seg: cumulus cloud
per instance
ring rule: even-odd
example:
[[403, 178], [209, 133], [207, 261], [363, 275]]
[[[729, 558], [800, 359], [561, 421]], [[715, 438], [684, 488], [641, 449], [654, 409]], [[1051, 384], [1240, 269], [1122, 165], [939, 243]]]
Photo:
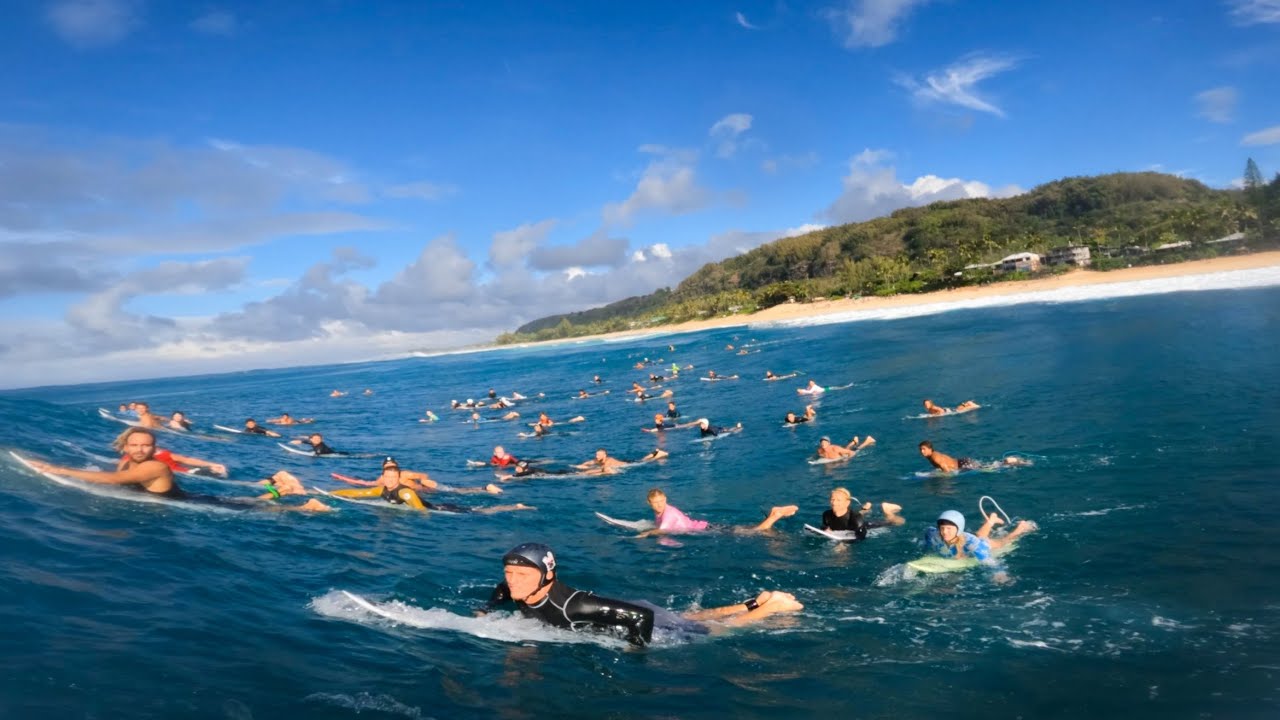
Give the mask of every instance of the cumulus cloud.
[[606, 229], [602, 228], [589, 236], [572, 245], [560, 246], [552, 246], [542, 245], [534, 248], [528, 255], [528, 266], [536, 270], [552, 271], [575, 267], [585, 267], [600, 266], [614, 267], [622, 263], [625, 258], [629, 242], [626, 238], [609, 237]]
[[732, 157], [738, 149], [737, 140], [740, 135], [750, 129], [753, 119], [750, 114], [742, 113], [735, 113], [726, 116], [714, 123], [710, 129], [709, 134], [713, 140], [717, 141], [717, 156], [723, 158]]
[[1235, 109], [1238, 99], [1238, 91], [1232, 86], [1222, 86], [1200, 92], [1194, 98], [1198, 106], [1198, 115], [1216, 123], [1230, 123], [1233, 119]]
[[758, 27], [749, 22], [743, 13], [739, 11], [740, 12], [735, 12], [735, 19], [738, 25], [745, 29], [754, 30]]
[[1280, 0], [1230, 0], [1231, 10], [1231, 17], [1239, 24], [1243, 25], [1280, 23]]
[[136, 0], [60, 0], [49, 6], [46, 16], [55, 33], [70, 45], [83, 49], [103, 47], [117, 43], [124, 38], [140, 24]]
[[239, 25], [236, 16], [230, 12], [222, 10], [210, 10], [192, 21], [190, 25], [191, 29], [199, 33], [208, 35], [229, 36], [233, 35], [237, 32]]
[[694, 165], [695, 154], [685, 151], [673, 151], [660, 146], [648, 145], [640, 147], [641, 152], [658, 155], [644, 170], [634, 191], [627, 199], [619, 203], [609, 203], [603, 208], [602, 215], [607, 224], [624, 225], [632, 222], [637, 215], [646, 212], [658, 212], [673, 215], [679, 215], [697, 211], [709, 205], [712, 198], [710, 192], [698, 185]]
[[1270, 127], [1248, 134], [1241, 141], [1241, 145], [1248, 146], [1257, 146], [1270, 145], [1280, 143], [1280, 125]]
[[914, 99], [924, 104], [934, 104], [955, 105], [1003, 117], [1005, 112], [978, 93], [978, 83], [1016, 67], [1018, 63], [1014, 58], [979, 54], [965, 56], [943, 69], [929, 73], [921, 80], [906, 76], [899, 77], [896, 82], [911, 92]]
[[882, 216], [904, 207], [925, 205], [939, 201], [984, 197], [1008, 197], [1024, 192], [1021, 188], [1011, 185], [995, 189], [980, 181], [924, 175], [905, 185], [897, 179], [895, 167], [886, 163], [893, 158], [889, 151], [868, 149], [851, 159], [849, 173], [843, 180], [843, 192], [823, 213], [823, 217], [835, 223], [859, 222]]
[[846, 48], [880, 47], [890, 44], [897, 38], [902, 24], [915, 8], [927, 4], [928, 0], [849, 0], [843, 7], [830, 9], [825, 12]]
[[525, 223], [516, 228], [495, 233], [489, 248], [489, 266], [496, 269], [510, 266], [524, 261], [531, 251], [544, 241], [549, 233], [557, 224], [556, 219], [548, 219], [535, 223]]
[[449, 197], [457, 193], [457, 187], [449, 184], [426, 181], [419, 181], [388, 187], [383, 191], [385, 195], [395, 198], [408, 198], [429, 201], [438, 201]]

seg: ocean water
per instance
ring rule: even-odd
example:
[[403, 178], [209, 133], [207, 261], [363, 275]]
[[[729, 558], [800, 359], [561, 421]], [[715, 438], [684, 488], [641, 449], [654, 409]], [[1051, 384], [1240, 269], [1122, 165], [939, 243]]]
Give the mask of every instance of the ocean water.
[[[934, 315], [806, 327], [762, 327], [361, 364], [21, 391], [0, 395], [6, 449], [87, 468], [121, 427], [95, 411], [132, 399], [187, 412], [203, 434], [162, 436], [162, 446], [226, 463], [242, 483], [286, 467], [312, 487], [336, 488], [331, 471], [371, 478], [386, 453], [455, 487], [484, 484], [492, 472], [465, 468], [500, 443], [519, 456], [580, 463], [600, 446], [625, 459], [645, 454], [660, 441], [640, 431], [664, 405], [627, 401], [634, 363], [647, 357], [697, 366], [669, 385], [684, 416], [745, 425], [743, 433], [704, 445], [682, 430], [660, 440], [672, 457], [607, 478], [545, 479], [506, 484], [504, 496], [440, 495], [435, 499], [480, 505], [524, 501], [538, 510], [500, 515], [418, 516], [395, 508], [338, 503], [338, 513], [317, 515], [256, 509], [231, 513], [131, 501], [56, 485], [0, 459], [0, 718], [117, 718], [811, 717], [832, 712], [852, 717], [1275, 717], [1280, 707], [1280, 558], [1274, 539], [1280, 503], [1280, 287], [971, 308]], [[506, 613], [471, 619], [501, 575], [501, 553], [521, 541], [554, 545], [565, 582], [609, 597], [645, 599], [677, 611], [737, 602], [763, 589], [788, 589], [806, 605], [804, 612], [706, 638], [662, 637], [640, 652], [611, 636], [555, 631]], [[1005, 559], [1013, 582], [997, 585], [984, 570], [910, 579], [901, 566], [920, 555], [916, 541], [942, 509], [960, 509], [974, 527], [982, 494], [1041, 527]], [[603, 524], [593, 512], [631, 519], [651, 518], [644, 494], [658, 486], [686, 513], [724, 525], [755, 523], [771, 505], [798, 503], [800, 512], [765, 535], [714, 533], [659, 541]], [[851, 546], [804, 534], [838, 485], [864, 500], [901, 503], [908, 523]], [[204, 431], [282, 412], [311, 417], [333, 447], [379, 457], [323, 460], [287, 455], [268, 439]], [[447, 401], [481, 396], [490, 388], [532, 396], [517, 408], [526, 418], [586, 416], [542, 439], [517, 439], [520, 423], [465, 424]], [[1013, 451], [1033, 458], [1032, 468], [931, 478], [915, 447], [924, 438], [950, 454], [991, 460]], [[871, 433], [879, 443], [849, 464], [817, 466], [805, 462], [824, 433], [839, 442]], [[825, 394], [813, 425], [784, 429], [781, 416], [806, 404], [794, 390], [809, 379], [850, 388]], [[985, 407], [964, 416], [917, 419], [926, 396], [946, 405], [974, 398]], [[252, 494], [247, 485], [182, 478], [188, 490], [232, 497]], [[572, 401], [597, 373], [612, 394]], [[776, 384], [761, 382], [765, 370], [805, 374]], [[715, 383], [696, 380], [710, 368], [742, 379]], [[373, 602], [391, 619], [361, 609], [343, 590]], [[417, 423], [429, 407], [441, 422]]]

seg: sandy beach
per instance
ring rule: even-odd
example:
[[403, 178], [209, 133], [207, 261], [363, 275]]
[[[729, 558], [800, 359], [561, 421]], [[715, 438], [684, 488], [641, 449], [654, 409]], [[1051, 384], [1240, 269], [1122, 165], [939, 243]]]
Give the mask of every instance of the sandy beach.
[[588, 339], [615, 338], [655, 333], [679, 333], [760, 323], [794, 320], [863, 311], [868, 312], [918, 305], [955, 303], [999, 296], [1053, 291], [1068, 288], [1180, 277], [1280, 266], [1280, 250], [1162, 265], [1143, 266], [1103, 272], [1081, 269], [1053, 276], [927, 293], [828, 300], [805, 303], [787, 303], [750, 314], [741, 314], [612, 333], [546, 341], [550, 343], [577, 342]]

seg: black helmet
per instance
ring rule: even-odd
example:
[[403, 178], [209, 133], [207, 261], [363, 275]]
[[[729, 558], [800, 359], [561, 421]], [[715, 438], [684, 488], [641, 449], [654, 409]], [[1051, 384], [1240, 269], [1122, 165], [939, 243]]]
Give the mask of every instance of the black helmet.
[[550, 547], [540, 543], [524, 543], [509, 550], [503, 557], [503, 566], [516, 565], [535, 568], [539, 570], [541, 574], [539, 585], [540, 588], [548, 584], [547, 574], [556, 569], [556, 563], [554, 555]]

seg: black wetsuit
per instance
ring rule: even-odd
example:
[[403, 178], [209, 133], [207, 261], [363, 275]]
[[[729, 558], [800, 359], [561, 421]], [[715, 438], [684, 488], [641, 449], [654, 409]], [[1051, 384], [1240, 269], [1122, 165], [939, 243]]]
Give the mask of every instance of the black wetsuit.
[[714, 426], [709, 426], [705, 428], [700, 428], [701, 437], [717, 436], [728, 431], [730, 428]]
[[809, 422], [810, 418], [806, 416], [800, 415], [802, 416], [795, 416], [794, 419], [788, 420], [784, 418], [784, 423], [789, 424], [797, 424]]
[[843, 516], [836, 516], [831, 509], [827, 509], [822, 516], [822, 529], [832, 531], [850, 531], [855, 533], [858, 540], [865, 539], [869, 526], [860, 513], [850, 508]]
[[247, 427], [243, 430], [244, 433], [266, 435], [268, 434], [268, 431], [260, 426], [255, 426], [251, 428]]
[[679, 418], [680, 415], [677, 409], [668, 409], [667, 414], [666, 412], [667, 417], [674, 419]]
[[[654, 610], [639, 605], [598, 596], [590, 592], [577, 590], [557, 581], [543, 600], [535, 605], [529, 605], [523, 602], [516, 602], [518, 608], [524, 616], [536, 619], [556, 627], [575, 630], [621, 628], [630, 644], [640, 646], [646, 645], [651, 641], [654, 624]], [[489, 610], [511, 599], [509, 588], [505, 582], [496, 586], [485, 609]]]
[[346, 454], [344, 453], [339, 453], [322, 441], [318, 443], [310, 446], [315, 454], [319, 455]]

